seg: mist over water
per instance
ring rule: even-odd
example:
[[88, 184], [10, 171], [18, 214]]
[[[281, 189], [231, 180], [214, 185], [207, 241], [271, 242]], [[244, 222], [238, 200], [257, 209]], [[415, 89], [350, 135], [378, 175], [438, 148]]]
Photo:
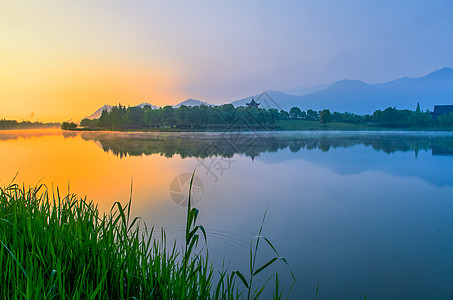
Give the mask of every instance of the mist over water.
[[[272, 241], [281, 255], [287, 258], [297, 280], [291, 299], [313, 298], [319, 280], [321, 299], [363, 299], [365, 292], [368, 299], [451, 299], [453, 289], [453, 134], [439, 132], [365, 132], [215, 133], [126, 133], [92, 132], [75, 133], [36, 130], [32, 131], [0, 131], [0, 185], [7, 185], [18, 172], [15, 182], [27, 185], [44, 184], [50, 189], [58, 186], [61, 194], [69, 190], [96, 202], [106, 212], [115, 201], [128, 202], [132, 180], [133, 215], [142, 216], [149, 225], [166, 229], [168, 240], [183, 238], [186, 210], [175, 203], [171, 195], [171, 183], [178, 175], [192, 172], [196, 167], [202, 193], [196, 205], [200, 210], [199, 222], [207, 229], [210, 256], [219, 267], [225, 262], [232, 269], [247, 270], [250, 239], [257, 234], [266, 206], [268, 210], [263, 233]], [[282, 265], [275, 266], [287, 286], [290, 282], [288, 273]], [[264, 247], [259, 258], [264, 263], [270, 253]], [[180, 194], [188, 193], [182, 183]]]

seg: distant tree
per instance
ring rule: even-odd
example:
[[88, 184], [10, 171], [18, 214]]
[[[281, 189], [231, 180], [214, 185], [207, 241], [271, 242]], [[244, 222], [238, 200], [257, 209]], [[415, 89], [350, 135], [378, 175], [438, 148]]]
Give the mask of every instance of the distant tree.
[[374, 123], [374, 120], [372, 115], [367, 114], [362, 116], [361, 117], [361, 121], [362, 123], [369, 124]]
[[8, 129], [17, 128], [18, 126], [18, 122], [15, 120], [9, 120], [4, 119], [0, 120], [0, 128], [3, 129]]
[[332, 119], [332, 115], [330, 111], [331, 110], [325, 109], [321, 111], [320, 110], [319, 117], [320, 122], [324, 124], [325, 127], [328, 121], [329, 123]]
[[271, 109], [268, 109], [269, 115], [271, 119], [272, 124], [276, 122], [275, 121], [279, 120], [280, 116], [278, 110], [273, 108], [269, 108]]
[[232, 104], [224, 104], [219, 107], [220, 111], [221, 111], [223, 116], [223, 120], [224, 124], [228, 126], [230, 124], [232, 124], [235, 119], [235, 116], [236, 110]]
[[289, 113], [283, 110], [280, 110], [279, 114], [279, 118], [282, 120], [288, 119], [289, 117]]
[[156, 128], [161, 126], [161, 108], [153, 110], [146, 110], [145, 113], [144, 118], [145, 126], [150, 127], [156, 127]]
[[77, 129], [77, 124], [76, 124], [72, 122], [63, 122], [61, 126], [61, 129], [64, 130], [73, 130]]
[[363, 117], [359, 115], [353, 113], [347, 112], [344, 113], [334, 112], [332, 115], [331, 121], [334, 121], [348, 123], [357, 124], [362, 122], [363, 124]]
[[289, 116], [292, 118], [301, 118], [302, 110], [301, 112], [300, 108], [296, 107], [292, 107], [289, 112]]
[[300, 116], [300, 118], [305, 119], [306, 119], [307, 115], [307, 114], [305, 111], [301, 111]]
[[108, 110], [106, 109], [104, 109], [101, 114], [100, 118], [98, 120], [98, 124], [96, 124], [100, 127], [105, 128], [109, 127], [111, 122]]
[[452, 127], [453, 125], [453, 113], [447, 113], [449, 114], [444, 114], [437, 117], [437, 121], [440, 126], [445, 127]]
[[431, 125], [432, 121], [432, 115], [428, 112], [422, 112], [420, 108], [420, 104], [418, 103], [415, 111], [410, 114], [407, 120], [410, 125], [410, 126], [419, 127], [427, 127]]
[[389, 107], [384, 110], [385, 111], [378, 110], [373, 113], [374, 120], [378, 125], [388, 127], [406, 127], [410, 125], [409, 120], [409, 116], [414, 112], [409, 110], [399, 110], [395, 108]]
[[176, 118], [176, 124], [179, 126], [188, 126], [189, 124], [190, 107], [189, 107], [185, 105], [181, 105], [175, 112]]
[[81, 127], [88, 128], [93, 128], [98, 127], [98, 119], [91, 119], [85, 118], [81, 120], [80, 125]]
[[126, 118], [128, 127], [137, 127], [139, 128], [144, 126], [145, 124], [144, 120], [145, 110], [141, 108], [136, 106], [137, 107], [131, 107], [127, 108]]
[[306, 119], [309, 120], [313, 120], [311, 121], [317, 120], [319, 119], [319, 115], [318, 112], [315, 111], [311, 109], [308, 109], [306, 115]]
[[162, 114], [162, 120], [165, 126], [173, 127], [172, 126], [176, 124], [176, 119], [174, 109], [172, 106], [166, 105], [168, 106], [164, 106], [161, 112]]

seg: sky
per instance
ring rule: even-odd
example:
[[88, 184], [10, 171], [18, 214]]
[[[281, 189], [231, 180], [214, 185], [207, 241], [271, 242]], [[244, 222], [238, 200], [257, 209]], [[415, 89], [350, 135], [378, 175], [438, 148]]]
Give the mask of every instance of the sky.
[[160, 106], [178, 103], [190, 97], [215, 104], [226, 103], [259, 93], [265, 90], [284, 90], [300, 86], [306, 87], [347, 79], [361, 80], [368, 83], [385, 82], [405, 76], [418, 77], [444, 67], [453, 67], [453, 1], [366, 1], [362, 0], [322, 1], [222, 1], [80, 0], [76, 1], [48, 0], [35, 1], [16, 0], [0, 2], [0, 118], [48, 122], [53, 121], [79, 120], [106, 104], [134, 105], [145, 102]]

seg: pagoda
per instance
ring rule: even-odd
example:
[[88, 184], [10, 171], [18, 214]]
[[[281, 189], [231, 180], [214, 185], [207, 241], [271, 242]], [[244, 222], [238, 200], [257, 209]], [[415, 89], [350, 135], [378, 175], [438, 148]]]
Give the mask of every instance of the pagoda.
[[253, 97], [250, 103], [246, 103], [247, 106], [250, 107], [259, 108], [257, 107], [261, 104], [256, 102], [255, 101]]

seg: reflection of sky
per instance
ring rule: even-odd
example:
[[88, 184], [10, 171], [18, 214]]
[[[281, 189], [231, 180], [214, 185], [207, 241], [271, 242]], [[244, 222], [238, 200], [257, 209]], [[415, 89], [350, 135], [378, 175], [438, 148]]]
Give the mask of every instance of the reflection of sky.
[[[234, 155], [232, 165], [216, 180], [200, 165], [196, 172], [203, 182], [203, 197], [197, 206], [200, 210], [199, 223], [206, 227], [210, 255], [216, 265], [221, 265], [224, 258], [232, 269], [247, 270], [249, 241], [258, 231], [265, 209], [269, 207], [263, 233], [274, 243], [281, 255], [287, 258], [298, 281], [292, 299], [313, 299], [318, 279], [320, 283], [320, 299], [362, 299], [366, 291], [368, 299], [451, 299], [453, 277], [453, 186], [449, 181], [453, 157], [432, 156], [430, 152], [421, 151], [416, 158], [413, 152], [397, 152], [391, 155], [361, 145], [348, 148], [331, 149], [327, 152], [303, 149], [296, 153], [286, 149], [271, 153], [263, 153], [253, 161], [248, 156]], [[0, 146], [0, 184], [5, 185], [20, 170], [17, 181], [32, 185], [42, 178], [44, 183], [59, 185], [64, 192], [69, 181], [73, 191], [92, 199], [106, 210], [116, 201], [124, 203], [129, 199], [131, 183], [133, 178], [132, 214], [142, 216], [148, 224], [166, 228], [169, 243], [176, 237], [183, 238], [186, 210], [170, 201], [169, 186], [174, 177], [181, 173], [192, 172], [199, 161], [195, 158], [182, 159], [177, 155], [167, 158], [158, 154], [120, 158], [77, 136], [66, 138], [56, 135], [44, 136], [36, 135], [28, 139], [5, 140]], [[288, 272], [279, 264], [272, 270], [279, 270], [282, 279], [288, 283]], [[271, 256], [264, 246], [259, 256], [260, 265]]]
[[[203, 215], [201, 220], [209, 227], [217, 225], [233, 226], [227, 222], [234, 222], [234, 228], [248, 233], [250, 237], [256, 234], [265, 207], [270, 204], [264, 232], [276, 245], [282, 255], [287, 257], [298, 279], [299, 287], [295, 290], [294, 299], [303, 296], [310, 299], [314, 294], [314, 289], [319, 279], [321, 286], [321, 297], [328, 299], [361, 299], [366, 291], [368, 298], [381, 299], [450, 299], [453, 268], [452, 245], [453, 229], [451, 197], [453, 193], [453, 187], [437, 187], [416, 176], [403, 177], [378, 170], [365, 170], [359, 173], [340, 174], [321, 164], [301, 159], [282, 161], [278, 164], [269, 164], [238, 157], [238, 162], [219, 184], [209, 184], [209, 178], [204, 178], [209, 197], [199, 205]], [[246, 264], [247, 247], [235, 256], [242, 257], [241, 264]], [[230, 248], [212, 247], [229, 258]], [[211, 199], [216, 199], [216, 204], [211, 203]]]
[[316, 149], [312, 150], [303, 149], [298, 152], [294, 153], [285, 148], [276, 155], [269, 153], [263, 153], [256, 159], [271, 164], [288, 162], [294, 160], [303, 160], [326, 167], [339, 174], [352, 174], [361, 173], [367, 171], [379, 171], [402, 177], [408, 177], [412, 176], [420, 178], [432, 184], [442, 186], [446, 185], [453, 186], [453, 156], [433, 156], [430, 151], [420, 151], [416, 156], [414, 152], [396, 152], [392, 154], [387, 154], [381, 151], [377, 151], [363, 145], [357, 145], [348, 149], [343, 148], [331, 149], [326, 153]]

